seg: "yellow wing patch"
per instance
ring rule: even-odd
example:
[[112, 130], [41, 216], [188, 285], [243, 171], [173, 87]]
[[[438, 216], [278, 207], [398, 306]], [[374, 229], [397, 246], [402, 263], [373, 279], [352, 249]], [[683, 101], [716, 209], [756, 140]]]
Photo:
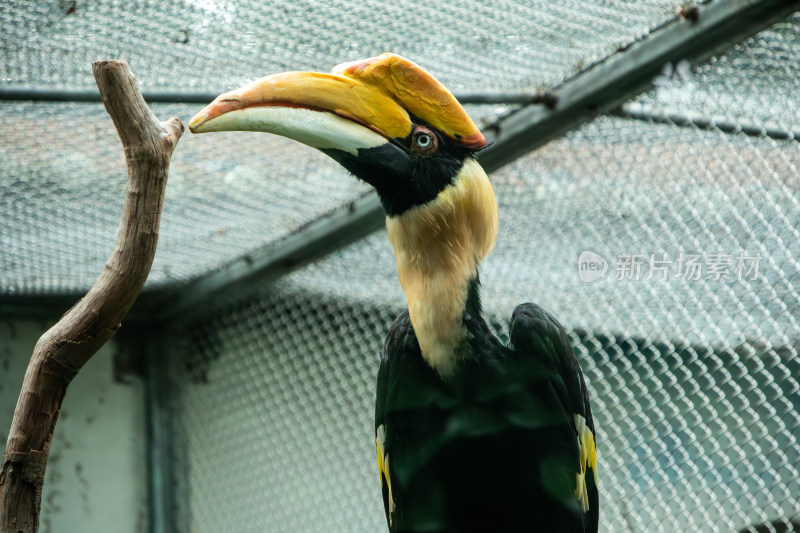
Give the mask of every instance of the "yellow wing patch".
[[597, 483], [597, 471], [596, 467], [597, 459], [594, 436], [591, 430], [586, 424], [585, 417], [575, 413], [574, 418], [580, 454], [580, 472], [576, 474], [577, 478], [576, 489], [575, 495], [579, 502], [584, 513], [589, 511], [588, 491], [586, 483], [586, 469], [591, 467], [594, 477], [595, 486]]
[[384, 449], [385, 441], [385, 428], [381, 424], [376, 431], [376, 448], [379, 472], [380, 480], [382, 489], [386, 485], [388, 493], [388, 509], [389, 523], [391, 526], [392, 517], [395, 507], [393, 496], [389, 471], [389, 458]]

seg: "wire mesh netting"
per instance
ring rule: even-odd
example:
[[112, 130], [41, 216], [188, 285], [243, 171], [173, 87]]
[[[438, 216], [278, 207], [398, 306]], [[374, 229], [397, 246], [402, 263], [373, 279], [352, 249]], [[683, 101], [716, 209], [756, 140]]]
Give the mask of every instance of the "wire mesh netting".
[[[0, 111], [6, 141], [0, 148], [0, 206], [5, 220], [0, 235], [0, 248], [7, 252], [0, 259], [0, 285], [5, 293], [54, 293], [85, 290], [98, 275], [112, 246], [125, 193], [126, 170], [122, 150], [111, 121], [100, 104], [5, 104]], [[171, 164], [158, 251], [148, 282], [150, 288], [178, 284], [209, 271], [253, 249], [276, 240], [312, 220], [366, 192], [366, 186], [348, 178], [345, 171], [329, 164], [328, 157], [285, 139], [257, 136], [244, 143], [242, 134], [221, 134], [212, 136], [185, 136]], [[175, 113], [187, 121], [198, 106], [153, 104], [154, 112], [163, 120]], [[78, 135], [65, 136], [52, 125], [70, 123]]]
[[[800, 149], [796, 141], [726, 132], [716, 128], [603, 117], [492, 175], [501, 211], [499, 246], [483, 268], [484, 299], [492, 325], [503, 337], [513, 306], [529, 299], [545, 305], [565, 323], [587, 379], [597, 420], [603, 529], [609, 531], [735, 531], [774, 521], [774, 531], [787, 531], [791, 520], [800, 520], [800, 407], [799, 308]], [[373, 236], [295, 274], [251, 300], [193, 327], [186, 351], [180, 407], [189, 484], [194, 489], [186, 507], [192, 530], [217, 531], [229, 516], [241, 517], [244, 529], [278, 531], [380, 530], [384, 518], [373, 458], [371, 414], [379, 350], [390, 322], [404, 307], [390, 246], [382, 234]], [[762, 72], [757, 82], [743, 76], [732, 86], [722, 82], [728, 71], [701, 66], [664, 80], [656, 90], [637, 101], [658, 110], [684, 83], [714, 95], [695, 102], [692, 111], [763, 126], [767, 119], [748, 96], [766, 86], [788, 100], [797, 75], [786, 81], [784, 68], [764, 70], [760, 57], [774, 57], [797, 27], [797, 17], [713, 60], [715, 65], [759, 63]], [[591, 282], [578, 260], [588, 250], [606, 267], [605, 275]], [[785, 106], [777, 120], [784, 124], [797, 123], [797, 107]], [[714, 104], [728, 99], [733, 115]], [[222, 453], [233, 465], [212, 459]]]
[[40, 2], [11, 0], [0, 6], [0, 18], [4, 29], [0, 41], [7, 58], [0, 66], [0, 79], [6, 84], [33, 84], [63, 87], [94, 87], [88, 64], [110, 53], [135, 65], [141, 58], [139, 72], [147, 87], [218, 90], [232, 88], [254, 77], [281, 71], [329, 68], [335, 64], [388, 51], [411, 57], [432, 71], [453, 91], [511, 91], [553, 84], [622, 48], [676, 15], [676, 3], [662, 0], [630, 1], [572, 0], [556, 3], [504, 1], [488, 3], [460, 0], [441, 4], [343, 0], [293, 2], [289, 0], [270, 2], [211, 0], [164, 2], [108, 0], [90, 3], [55, 0]]
[[[652, 91], [627, 104], [618, 117], [602, 117], [492, 175], [501, 212], [499, 242], [481, 273], [488, 319], [502, 339], [514, 305], [536, 300], [565, 324], [588, 381], [598, 430], [603, 531], [734, 531], [776, 520], [775, 532], [800, 519], [800, 233], [800, 146], [792, 132], [800, 121], [795, 88], [800, 84], [800, 15], [795, 15], [700, 66], [667, 65]], [[373, 235], [179, 331], [173, 354], [181, 363], [176, 376], [177, 505], [186, 531], [380, 531], [384, 520], [374, 457], [372, 415], [378, 353], [389, 324], [404, 306], [390, 247], [383, 234]], [[336, 63], [392, 50], [423, 64], [456, 93], [532, 91], [557, 84], [672, 19], [678, 6], [673, 2], [592, 1], [417, 4], [370, 2], [239, 2], [206, 0], [174, 3], [4, 2], [0, 8], [3, 86], [91, 88], [90, 61], [113, 56], [129, 60], [144, 89], [223, 91], [259, 75], [290, 69], [326, 70]], [[113, 240], [124, 193], [124, 162], [111, 122], [99, 104], [4, 103], [0, 110], [0, 251], [0, 294], [59, 293], [85, 289], [100, 270]], [[273, 242], [368, 191], [323, 155], [278, 137], [234, 133], [183, 137], [172, 164], [158, 252], [148, 288], [178, 285]], [[198, 106], [160, 104], [152, 107], [161, 119], [176, 114], [186, 121]], [[489, 119], [506, 108], [469, 107], [476, 120]]]
[[[432, 72], [454, 92], [492, 93], [530, 91], [554, 84], [636, 40], [676, 14], [669, 0], [638, 2], [635, 10], [625, 1], [576, 1], [534, 5], [523, 2], [484, 3], [465, 1], [409, 6], [377, 1], [297, 2], [234, 2], [214, 0], [191, 2], [77, 2], [58, 0], [42, 2], [12, 0], [0, 4], [0, 86], [75, 89], [94, 88], [90, 63], [99, 59], [118, 58], [129, 62], [143, 90], [223, 92], [259, 76], [289, 70], [328, 70], [336, 64], [389, 51], [409, 56]], [[0, 294], [47, 294], [85, 291], [100, 271], [114, 235], [124, 195], [124, 161], [113, 127], [100, 104], [41, 104], [5, 102], [0, 109], [0, 165], [0, 210], [4, 223], [0, 231], [0, 249], [11, 251], [0, 256]], [[162, 238], [147, 288], [181, 284], [281, 237], [364, 193], [366, 189], [317, 153], [277, 137], [257, 139], [245, 134], [217, 134], [210, 137], [185, 135], [173, 158], [162, 225]], [[198, 105], [154, 105], [153, 110], [162, 120], [177, 114], [186, 124]], [[468, 106], [477, 122], [492, 118], [507, 106]]]
[[[377, 350], [396, 309], [372, 308], [305, 292], [289, 283], [263, 299], [195, 330], [182, 391], [182, 450], [191, 498], [178, 504], [188, 507], [188, 531], [219, 531], [233, 520], [241, 531], [379, 531], [384, 520], [373, 455], [371, 413]], [[590, 385], [599, 428], [602, 494], [602, 521], [607, 531], [736, 531], [747, 525], [792, 515], [797, 510], [797, 416], [796, 351], [790, 347], [768, 347], [750, 342], [718, 349], [581, 331], [571, 335]]]
[[[491, 262], [483, 269], [491, 321], [502, 335], [513, 304], [529, 298], [509, 299], [508, 295], [522, 292], [553, 310], [568, 326], [591, 390], [599, 434], [603, 522], [607, 531], [739, 530], [747, 525], [792, 516], [798, 510], [800, 449], [797, 442], [800, 406], [796, 377], [799, 373], [796, 326], [778, 334], [797, 303], [796, 289], [782, 297], [795, 302], [787, 312], [754, 282], [734, 280], [646, 288], [632, 280], [586, 285], [579, 282], [576, 258], [583, 243], [543, 230], [524, 246], [517, 247], [518, 263]], [[189, 471], [191, 528], [214, 532], [232, 515], [254, 530], [289, 531], [377, 530], [383, 519], [371, 443], [371, 413], [378, 351], [389, 324], [402, 305], [390, 251], [382, 234], [299, 273], [261, 299], [194, 329], [181, 401]], [[505, 184], [528, 176], [538, 165], [535, 156], [494, 177], [502, 205], [520, 194]], [[624, 226], [603, 235], [641, 246], [659, 246]], [[745, 337], [734, 325], [738, 316], [765, 333]], [[589, 229], [598, 221], [589, 211], [576, 219], [567, 211], [564, 218]], [[763, 306], [778, 308], [776, 325], [757, 311]], [[755, 299], [751, 308], [738, 303], [737, 292]], [[565, 265], [550, 258], [563, 245]], [[542, 195], [532, 208], [554, 201], [551, 195]], [[731, 234], [717, 224], [720, 245]], [[533, 220], [550, 219], [551, 211], [543, 208]], [[598, 160], [597, 153], [587, 155], [582, 165]], [[558, 144], [570, 151], [569, 143], [587, 131]], [[779, 273], [771, 267], [762, 272], [766, 278]], [[638, 163], [657, 163], [640, 154]], [[508, 216], [500, 222], [508, 230]]]
[[711, 123], [730, 124], [739, 129], [753, 128], [757, 131], [796, 132], [800, 113], [798, 100], [787, 87], [791, 87], [799, 81], [796, 66], [800, 51], [798, 33], [800, 26], [800, 15], [795, 14], [744, 43], [734, 45], [731, 49], [690, 71], [687, 63], [666, 66], [663, 73], [654, 82], [660, 88], [637, 99], [630, 106], [644, 111], [656, 118], [666, 116], [678, 121], [693, 119]]

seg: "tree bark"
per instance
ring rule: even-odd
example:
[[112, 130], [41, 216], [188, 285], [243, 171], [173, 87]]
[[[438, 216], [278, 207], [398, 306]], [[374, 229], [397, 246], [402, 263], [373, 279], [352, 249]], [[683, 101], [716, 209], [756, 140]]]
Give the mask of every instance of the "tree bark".
[[185, 127], [176, 117], [161, 123], [147, 106], [126, 63], [121, 61], [98, 61], [91, 66], [105, 106], [115, 125], [123, 145], [128, 166], [128, 182], [121, 223], [113, 250], [101, 274], [88, 293], [38, 340], [25, 375], [9, 434], [0, 472], [0, 533], [34, 532], [38, 530], [42, 488], [51, 440], [62, 402], [68, 385], [82, 367], [115, 332], [141, 290], [151, 267], [156, 248], [161, 211], [171, 155]]

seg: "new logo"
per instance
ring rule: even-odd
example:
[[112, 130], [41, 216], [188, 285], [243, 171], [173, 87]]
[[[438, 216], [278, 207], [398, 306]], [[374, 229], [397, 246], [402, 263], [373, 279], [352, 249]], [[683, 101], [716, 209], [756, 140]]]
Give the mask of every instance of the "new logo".
[[591, 251], [586, 250], [581, 253], [578, 259], [578, 272], [580, 280], [586, 283], [590, 283], [605, 277], [608, 267], [608, 262], [601, 256]]

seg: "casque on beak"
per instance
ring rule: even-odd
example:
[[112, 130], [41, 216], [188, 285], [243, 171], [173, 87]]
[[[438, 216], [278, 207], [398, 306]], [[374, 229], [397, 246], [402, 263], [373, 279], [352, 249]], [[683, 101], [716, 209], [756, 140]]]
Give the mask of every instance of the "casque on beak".
[[267, 76], [238, 89], [222, 94], [191, 119], [189, 129], [194, 133], [221, 131], [263, 131], [282, 135], [323, 150], [337, 150], [356, 155], [359, 149], [374, 148], [392, 141], [406, 139], [411, 133], [415, 124], [412, 116], [423, 119], [443, 134], [470, 149], [477, 149], [486, 144], [483, 136], [451, 93], [429, 74], [409, 60], [393, 54], [384, 54], [370, 59], [339, 65], [329, 74], [313, 72], [289, 72]]

